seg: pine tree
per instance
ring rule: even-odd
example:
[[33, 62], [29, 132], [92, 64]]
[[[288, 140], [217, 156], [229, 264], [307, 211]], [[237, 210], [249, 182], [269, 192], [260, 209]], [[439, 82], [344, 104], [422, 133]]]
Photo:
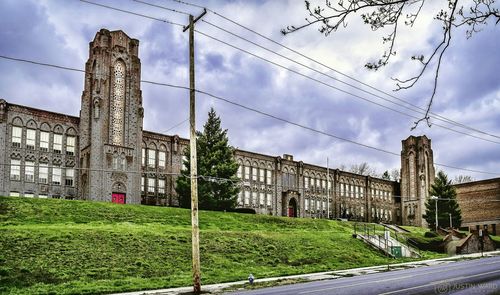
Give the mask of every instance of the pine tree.
[[462, 221], [461, 212], [457, 201], [455, 188], [451, 184], [451, 180], [448, 180], [447, 176], [443, 171], [439, 171], [434, 183], [429, 191], [431, 196], [436, 196], [440, 199], [445, 199], [443, 200], [438, 200], [429, 199], [426, 203], [426, 209], [424, 217], [430, 228], [435, 228], [435, 203], [437, 200], [438, 213], [438, 225], [441, 227], [450, 227], [450, 221], [449, 214], [452, 214], [452, 224], [454, 228], [460, 227]]
[[[221, 120], [220, 120], [213, 108], [209, 111], [207, 123], [205, 123], [203, 132], [197, 131], [197, 148], [198, 190], [199, 208], [206, 210], [227, 210], [235, 207], [237, 195], [239, 191], [237, 184], [239, 180], [236, 176], [238, 165], [233, 156], [235, 149], [228, 144], [227, 130], [221, 130]], [[181, 173], [176, 182], [176, 191], [179, 196], [179, 203], [181, 207], [190, 208], [191, 204], [190, 160], [190, 152], [188, 148], [184, 153], [187, 160], [183, 161], [184, 168]]]

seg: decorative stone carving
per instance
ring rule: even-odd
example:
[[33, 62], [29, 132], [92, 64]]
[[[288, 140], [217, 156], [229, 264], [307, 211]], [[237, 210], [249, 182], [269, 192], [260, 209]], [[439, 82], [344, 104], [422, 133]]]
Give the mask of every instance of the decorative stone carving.
[[123, 135], [125, 103], [125, 76], [126, 70], [124, 62], [119, 60], [114, 63], [114, 79], [113, 96], [110, 102], [111, 104], [111, 143], [115, 145], [123, 145]]

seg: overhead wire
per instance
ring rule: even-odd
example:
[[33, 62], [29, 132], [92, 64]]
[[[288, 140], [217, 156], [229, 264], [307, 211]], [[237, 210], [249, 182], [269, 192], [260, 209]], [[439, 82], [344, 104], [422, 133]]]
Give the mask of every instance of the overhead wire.
[[[198, 92], [212, 97], [244, 108], [290, 124], [312, 131], [357, 145], [393, 155], [398, 156], [400, 154], [379, 148], [371, 146], [341, 137], [322, 131], [278, 117], [250, 107], [223, 98], [201, 90], [195, 90]], [[0, 57], [18, 61], [27, 62], [44, 66], [49, 66], [57, 68], [76, 71], [85, 73], [84, 70], [60, 66], [37, 62], [14, 58], [3, 56]], [[500, 175], [500, 173], [495, 173], [456, 167], [438, 163], [438, 165], [450, 168], [457, 169], [479, 173], [495, 175]], [[141, 80], [141, 82], [148, 83], [156, 85], [165, 86], [189, 90], [188, 87], [164, 83], [149, 81], [145, 81]], [[139, 16], [145, 16], [143, 15], [120, 9], [116, 9], [105, 5], [98, 5], [107, 8]], [[97, 4], [86, 0], [80, 0], [83, 2], [97, 5]], [[175, 24], [173, 22], [161, 20], [163, 22], [170, 24]], [[180, 24], [176, 24], [182, 27]]]
[[[265, 58], [242, 48], [234, 45], [203, 32], [195, 30], [199, 34], [237, 50], [241, 51], [256, 58], [260, 59], [273, 65], [291, 72], [318, 83], [367, 102], [392, 111], [419, 121], [420, 118], [377, 102], [332, 85], [317, 79]], [[334, 77], [283, 55], [245, 38], [212, 23], [204, 20], [201, 21], [226, 33], [245, 41], [280, 57], [334, 80], [360, 91], [411, 111], [416, 112], [422, 115], [425, 115], [425, 110], [419, 111], [385, 98], [372, 92], [365, 90], [360, 87], [350, 84]], [[497, 144], [500, 144], [500, 142], [488, 139], [472, 134], [463, 132], [437, 123], [432, 124], [436, 126], [452, 132]], [[139, 0], [132, 0], [149, 6], [174, 11], [173, 9]], [[451, 124], [453, 124], [446, 120], [442, 119], [437, 119]], [[188, 14], [185, 12], [181, 12], [179, 13]], [[171, 0], [176, 2], [176, 0]]]
[[[356, 78], [346, 74], [325, 64], [283, 44], [268, 37], [262, 34], [257, 31], [242, 24], [211, 9], [198, 5], [184, 1], [176, 0], [171, 0], [171, 1], [194, 7], [206, 9], [209, 12], [246, 30], [255, 34], [264, 39], [306, 59], [322, 66], [327, 69], [347, 78], [359, 83], [364, 86], [395, 99], [401, 102], [409, 105], [422, 111], [426, 112], [428, 110], [412, 103], [402, 99], [392, 94], [386, 92], [368, 84]], [[435, 117], [433, 118], [438, 118], [451, 124], [473, 131], [496, 138], [500, 139], [500, 136], [495, 135], [469, 126], [445, 117], [440, 115], [433, 112], [428, 112]], [[346, 83], [349, 85], [346, 81], [341, 83]]]

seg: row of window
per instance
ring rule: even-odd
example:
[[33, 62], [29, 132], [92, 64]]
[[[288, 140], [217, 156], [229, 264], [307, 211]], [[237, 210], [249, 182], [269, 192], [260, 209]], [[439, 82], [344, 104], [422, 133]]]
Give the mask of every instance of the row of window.
[[151, 194], [155, 194], [156, 191], [159, 194], [165, 194], [165, 180], [163, 179], [150, 178], [142, 177], [141, 180], [141, 192]]
[[[147, 163], [147, 167], [153, 168], [157, 168], [165, 169], [166, 167], [166, 152], [164, 151], [157, 151], [153, 149], [148, 149], [142, 148], [142, 166], [146, 166], [146, 162]], [[156, 159], [158, 153], [158, 163], [157, 163]]]
[[[50, 195], [46, 194], [38, 193], [37, 195], [32, 192], [26, 192], [22, 194], [20, 192], [14, 191], [10, 191], [9, 196], [14, 197], [19, 197], [36, 198], [34, 197], [45, 199], [50, 197], [48, 196]], [[63, 197], [59, 195], [52, 195], [50, 198], [60, 199], [63, 198]], [[75, 198], [71, 196], [67, 196], [63, 199], [71, 200]]]
[[327, 204], [326, 200], [320, 201], [322, 200], [314, 199], [310, 199], [306, 197], [305, 200], [305, 208], [303, 208], [307, 211], [318, 211], [327, 210]]
[[[35, 182], [35, 175], [36, 173], [38, 176], [36, 182], [43, 184], [49, 184], [49, 177], [50, 175], [50, 183], [56, 185], [62, 185], [63, 170], [65, 172], [64, 179], [64, 186], [74, 186], [74, 175], [75, 171], [74, 168], [62, 168], [59, 166], [53, 166], [49, 167], [46, 163], [41, 163], [37, 164], [33, 161], [25, 161], [23, 165], [21, 165], [21, 160], [17, 159], [11, 159], [10, 168], [10, 179], [12, 180], [21, 181], [21, 166], [25, 167], [24, 168], [24, 182]], [[49, 168], [51, 173], [49, 175]]]
[[[49, 151], [50, 137], [51, 133], [44, 131], [39, 131], [39, 135], [38, 146], [36, 145], [37, 139], [37, 130], [28, 128], [26, 131], [25, 145], [27, 149], [33, 150], [37, 147], [42, 151]], [[22, 133], [22, 127], [12, 126], [12, 145], [19, 148], [22, 146], [22, 142], [23, 138]], [[52, 152], [61, 154], [63, 150], [63, 134], [53, 134], [52, 147]], [[76, 137], [72, 136], [66, 135], [66, 154], [70, 155], [74, 155], [75, 151]]]
[[272, 194], [270, 193], [258, 192], [255, 191], [251, 192], [247, 190], [243, 191], [240, 191], [237, 202], [239, 206], [247, 206], [251, 205], [256, 206], [264, 206], [264, 204], [267, 206], [271, 206], [272, 202]]
[[237, 177], [241, 179], [248, 180], [257, 181], [271, 185], [272, 183], [272, 171], [268, 169], [255, 167], [246, 166], [242, 166], [240, 165], [237, 172]]

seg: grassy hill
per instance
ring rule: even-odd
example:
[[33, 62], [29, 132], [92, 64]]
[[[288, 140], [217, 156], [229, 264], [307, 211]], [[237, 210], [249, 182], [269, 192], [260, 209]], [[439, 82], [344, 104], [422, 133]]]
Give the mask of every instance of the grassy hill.
[[[0, 293], [19, 294], [94, 294], [191, 285], [191, 248], [190, 211], [185, 209], [50, 199], [31, 199], [0, 196]], [[200, 211], [202, 283], [205, 284], [245, 279], [252, 272], [256, 278], [350, 268], [404, 261], [387, 258], [352, 237], [352, 224], [348, 222], [288, 218], [230, 213]], [[425, 259], [437, 255], [426, 251]]]

